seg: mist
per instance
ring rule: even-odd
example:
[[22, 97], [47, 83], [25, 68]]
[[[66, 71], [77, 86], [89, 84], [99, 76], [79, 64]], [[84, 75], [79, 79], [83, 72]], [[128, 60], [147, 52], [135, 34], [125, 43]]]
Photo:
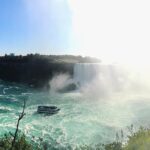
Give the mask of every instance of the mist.
[[69, 74], [61, 73], [63, 74], [58, 74], [54, 75], [54, 76], [50, 81], [49, 83], [50, 87], [50, 92], [53, 93], [57, 93], [61, 90], [62, 90], [70, 84], [74, 83], [73, 82], [73, 79], [71, 78]]
[[150, 88], [149, 77], [150, 73], [146, 69], [138, 68], [138, 69], [133, 66], [113, 65], [93, 64], [78, 64], [75, 66], [74, 75], [74, 80], [78, 85], [78, 90], [82, 95], [85, 99], [95, 100], [99, 100], [103, 101], [104, 99], [107, 100], [113, 100], [118, 101], [116, 100], [122, 101], [135, 100], [141, 98], [149, 98], [149, 92]]
[[78, 63], [80, 64], [75, 64], [74, 69], [73, 77], [68, 74], [57, 74], [51, 79], [49, 83], [50, 85], [50, 93], [63, 93], [59, 91], [61, 91], [65, 88], [71, 84], [75, 84], [77, 88], [76, 89], [71, 91], [73, 93], [80, 93], [81, 99], [93, 101], [106, 101], [119, 102], [117, 101], [124, 102], [122, 101], [127, 102], [133, 100], [141, 99], [142, 100], [148, 99], [150, 98], [149, 94], [150, 86], [149, 78], [150, 72], [145, 68], [136, 68], [133, 66], [118, 65], [94, 64], [82, 64]]

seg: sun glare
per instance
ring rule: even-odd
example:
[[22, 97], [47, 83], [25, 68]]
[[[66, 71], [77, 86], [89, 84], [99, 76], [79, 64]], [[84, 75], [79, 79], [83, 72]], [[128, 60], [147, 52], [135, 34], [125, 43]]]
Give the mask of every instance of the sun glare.
[[72, 18], [73, 28], [73, 32], [78, 44], [79, 48], [82, 52], [82, 54], [86, 55], [95, 56], [99, 57], [105, 61], [120, 62], [124, 63], [145, 64], [150, 63], [148, 56], [150, 47], [149, 40], [150, 42], [150, 23], [147, 18], [150, 13], [148, 6], [149, 2], [147, 0], [141, 1], [130, 0], [125, 1], [121, 1], [117, 0], [113, 1], [107, 0], [108, 1], [92, 0], [70, 0], [69, 3], [73, 14]]

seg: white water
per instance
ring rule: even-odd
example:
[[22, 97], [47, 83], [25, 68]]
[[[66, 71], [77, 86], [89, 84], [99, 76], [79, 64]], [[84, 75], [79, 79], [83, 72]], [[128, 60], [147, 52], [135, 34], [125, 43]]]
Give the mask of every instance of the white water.
[[[149, 83], [146, 77], [148, 75], [122, 66], [114, 65], [88, 64], [75, 64], [74, 80], [80, 83], [79, 90], [72, 92], [62, 94], [47, 92], [41, 92], [14, 84], [9, 84], [4, 82], [0, 82], [0, 131], [1, 135], [6, 132], [10, 131], [14, 131], [18, 115], [21, 110], [21, 103], [23, 98], [27, 99], [26, 115], [21, 122], [20, 129], [30, 137], [35, 136], [36, 138], [41, 137], [54, 147], [60, 149], [67, 149], [68, 145], [72, 149], [77, 146], [85, 144], [94, 144], [110, 142], [115, 140], [115, 134], [122, 129], [126, 131], [127, 127], [133, 124], [136, 128], [140, 126], [149, 126], [150, 122], [149, 116], [150, 112], [150, 106]], [[36, 114], [37, 106], [39, 105], [56, 105], [61, 109], [58, 114], [51, 116], [47, 116]], [[58, 82], [56, 87], [61, 87], [62, 85], [62, 81], [60, 86]], [[63, 81], [68, 82], [66, 79], [71, 80], [67, 77]], [[59, 75], [59, 79], [65, 76]], [[54, 86], [56, 80], [52, 80]]]

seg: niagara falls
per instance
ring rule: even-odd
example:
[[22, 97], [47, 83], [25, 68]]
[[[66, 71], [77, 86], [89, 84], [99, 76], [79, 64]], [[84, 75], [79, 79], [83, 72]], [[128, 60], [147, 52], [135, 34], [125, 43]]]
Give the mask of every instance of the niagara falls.
[[[149, 88], [145, 76], [142, 74], [138, 73], [130, 67], [115, 65], [111, 65], [100, 63], [75, 63], [73, 66], [73, 72], [72, 76], [67, 73], [55, 73], [48, 83], [50, 87], [47, 90], [43, 89], [35, 89], [29, 86], [0, 80], [0, 100], [1, 104], [0, 108], [1, 136], [5, 133], [14, 131], [16, 127], [16, 122], [18, 115], [22, 109], [22, 105], [24, 98], [26, 101], [26, 106], [25, 110], [26, 114], [20, 125], [20, 130], [27, 135], [27, 137], [37, 142], [39, 137], [48, 142], [50, 147], [54, 149], [72, 149], [80, 147], [82, 145], [89, 145], [106, 144], [115, 140], [116, 140], [116, 134], [123, 130], [125, 132], [123, 140], [126, 142], [128, 133], [128, 127], [134, 125], [136, 131], [141, 125], [147, 127], [149, 124], [148, 119], [149, 117], [150, 107], [148, 95]], [[53, 115], [37, 114], [37, 107], [41, 105], [50, 106], [57, 106], [61, 110], [56, 114]], [[71, 84], [75, 84], [76, 88], [72, 90], [69, 89], [62, 92], [61, 89]], [[142, 79], [146, 83], [141, 83]]]
[[0, 150], [150, 150], [150, 47], [150, 2], [147, 0], [85, 0], [1, 0], [0, 3]]

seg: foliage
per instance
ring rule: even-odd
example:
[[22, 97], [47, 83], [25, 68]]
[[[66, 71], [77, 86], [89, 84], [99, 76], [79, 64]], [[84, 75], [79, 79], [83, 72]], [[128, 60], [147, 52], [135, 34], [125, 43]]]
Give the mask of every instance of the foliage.
[[0, 150], [49, 150], [47, 149], [58, 150], [49, 144], [49, 143], [45, 141], [41, 138], [40, 137], [35, 140], [35, 137], [32, 137], [32, 139], [25, 136], [23, 133], [19, 132], [17, 133], [17, 137], [13, 146], [13, 149], [12, 146], [13, 138], [12, 133], [5, 134], [4, 136], [0, 138]]
[[122, 150], [122, 143], [120, 142], [112, 142], [114, 143], [106, 144], [104, 147], [104, 149], [107, 150]]
[[32, 144], [28, 141], [24, 134], [23, 135], [19, 135], [16, 140], [12, 149], [12, 141], [13, 139], [11, 135], [9, 134], [5, 134], [4, 137], [3, 136], [0, 140], [0, 150], [11, 150], [9, 149], [16, 150], [33, 150], [34, 148]]
[[5, 56], [0, 56], [0, 62], [9, 62], [14, 63], [18, 62], [22, 63], [35, 61], [43, 61], [48, 62], [46, 61], [53, 63], [97, 63], [101, 61], [97, 58], [93, 57], [83, 57], [79, 55], [80, 56], [70, 55], [48, 55], [32, 54], [27, 54], [26, 56], [20, 55], [16, 55], [13, 53], [12, 53], [8, 55], [6, 53]]
[[133, 126], [131, 126], [130, 131], [130, 136], [128, 136], [128, 141], [124, 144], [120, 142], [115, 142], [108, 144], [105, 145], [105, 150], [149, 150], [150, 148], [150, 129], [146, 129], [142, 127], [141, 126], [137, 132], [133, 132]]
[[128, 136], [128, 139], [126, 143], [123, 143], [122, 136], [123, 138], [123, 133], [121, 130], [121, 137], [117, 136], [119, 135], [117, 134], [116, 139], [117, 140], [111, 143], [105, 144], [101, 144], [97, 145], [94, 147], [90, 145], [84, 145], [77, 148], [75, 149], [78, 150], [150, 150], [150, 129], [147, 129], [142, 127], [141, 126], [137, 132], [133, 132], [133, 125], [130, 126], [132, 127], [128, 127], [129, 133], [130, 131], [130, 136]]
[[150, 129], [145, 129], [141, 127], [138, 132], [133, 133], [131, 136], [128, 136], [129, 140], [128, 139], [127, 145], [126, 143], [123, 149], [124, 150], [149, 150], [150, 148]]

